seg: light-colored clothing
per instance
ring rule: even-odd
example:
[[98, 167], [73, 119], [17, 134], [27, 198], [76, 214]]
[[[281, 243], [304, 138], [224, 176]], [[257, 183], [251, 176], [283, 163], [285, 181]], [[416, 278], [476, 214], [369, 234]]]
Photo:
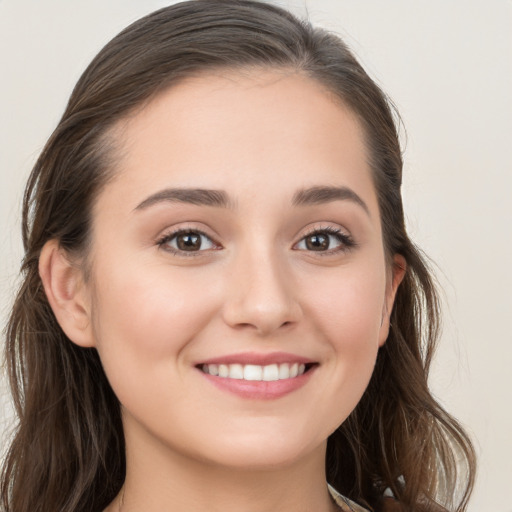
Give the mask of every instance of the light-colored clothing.
[[333, 499], [343, 512], [368, 512], [368, 509], [366, 509], [338, 493], [332, 486], [328, 485], [329, 491]]
[[[338, 492], [331, 486], [328, 484], [329, 491], [334, 501], [343, 512], [370, 512], [370, 510], [360, 505], [345, 497]], [[404, 510], [396, 499], [393, 496], [390, 490], [387, 488], [382, 500], [380, 512], [398, 512]]]

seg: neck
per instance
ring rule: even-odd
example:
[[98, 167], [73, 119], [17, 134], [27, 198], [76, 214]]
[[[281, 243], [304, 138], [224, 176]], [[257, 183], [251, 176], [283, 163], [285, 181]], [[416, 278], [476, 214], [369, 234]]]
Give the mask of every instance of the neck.
[[239, 467], [228, 467], [184, 455], [166, 447], [156, 445], [152, 442], [133, 445], [127, 435], [127, 470], [125, 484], [120, 494], [106, 512], [203, 512], [207, 510], [211, 512], [265, 512], [269, 510], [283, 512], [294, 512], [313, 509], [318, 512], [331, 512], [337, 510], [328, 493], [325, 477], [325, 445], [293, 462], [276, 467], [255, 468]]

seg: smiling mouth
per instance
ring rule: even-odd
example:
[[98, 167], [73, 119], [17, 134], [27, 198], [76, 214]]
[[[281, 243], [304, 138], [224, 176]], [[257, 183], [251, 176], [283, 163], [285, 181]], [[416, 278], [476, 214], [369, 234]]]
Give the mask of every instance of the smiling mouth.
[[229, 379], [251, 381], [262, 381], [269, 382], [293, 379], [299, 377], [307, 372], [317, 364], [314, 363], [286, 363], [265, 365], [243, 364], [206, 364], [198, 365], [198, 368], [204, 373], [216, 377], [220, 377]]

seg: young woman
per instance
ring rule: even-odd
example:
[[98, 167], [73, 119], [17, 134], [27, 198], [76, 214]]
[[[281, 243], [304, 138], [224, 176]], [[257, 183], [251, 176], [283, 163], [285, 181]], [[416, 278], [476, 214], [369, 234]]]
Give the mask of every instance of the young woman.
[[385, 97], [338, 37], [302, 22], [275, 6], [254, 1], [198, 0], [164, 8], [129, 26], [98, 54], [76, 85], [65, 113], [34, 168], [26, 190], [23, 213], [24, 279], [7, 330], [7, 363], [20, 423], [4, 465], [1, 492], [5, 512], [64, 511], [210, 511], [465, 510], [473, 482], [474, 454], [465, 432], [432, 398], [426, 380], [437, 334], [438, 304], [430, 273], [405, 230], [400, 190], [402, 162], [393, 113]]

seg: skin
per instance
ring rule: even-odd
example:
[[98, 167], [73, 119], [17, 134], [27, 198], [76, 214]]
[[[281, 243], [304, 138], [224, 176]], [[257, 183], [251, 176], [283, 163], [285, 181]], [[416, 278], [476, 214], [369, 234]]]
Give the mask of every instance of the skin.
[[[90, 278], [85, 282], [78, 266], [72, 265], [53, 240], [41, 252], [40, 271], [49, 300], [63, 329], [72, 341], [82, 346], [96, 347], [112, 386], [121, 403], [127, 448], [127, 474], [122, 511], [320, 511], [336, 510], [326, 491], [324, 463], [327, 438], [355, 408], [369, 381], [379, 347], [386, 341], [394, 295], [403, 275], [404, 262], [397, 255], [392, 270], [386, 264], [379, 213], [361, 128], [355, 116], [313, 80], [295, 73], [260, 71], [202, 76], [187, 80], [163, 93], [144, 108], [115, 127], [114, 135], [121, 147], [116, 177], [102, 189], [94, 207]], [[316, 363], [305, 385], [277, 399], [256, 399], [239, 396], [212, 385], [195, 365], [211, 358], [244, 352], [267, 354], [279, 351], [298, 355]], [[227, 207], [192, 204], [181, 201], [147, 201], [151, 196], [169, 188], [223, 190], [228, 197]], [[316, 204], [297, 205], [292, 201], [298, 190], [317, 186], [345, 187], [362, 199], [342, 198]], [[176, 238], [170, 238], [175, 229], [204, 232], [200, 250], [176, 253]], [[329, 248], [311, 251], [312, 232], [319, 232]], [[120, 510], [120, 495], [107, 510]], [[327, 228], [340, 231], [342, 238], [324, 233]], [[347, 236], [355, 245], [346, 246]]]

